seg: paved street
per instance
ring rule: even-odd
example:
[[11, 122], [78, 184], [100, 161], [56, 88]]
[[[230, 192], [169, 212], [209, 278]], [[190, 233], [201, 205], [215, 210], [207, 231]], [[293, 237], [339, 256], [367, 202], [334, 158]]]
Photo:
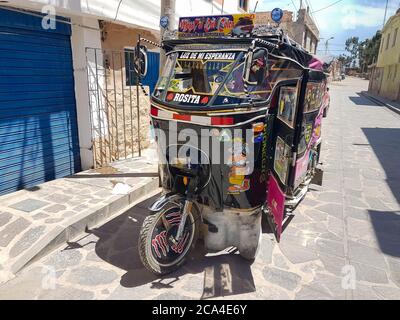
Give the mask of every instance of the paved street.
[[323, 187], [314, 186], [285, 230], [280, 245], [268, 234], [264, 234], [261, 252], [254, 263], [246, 262], [233, 252], [216, 255], [205, 255], [199, 242], [198, 250], [191, 260], [177, 272], [162, 279], [157, 278], [143, 269], [137, 253], [137, 239], [140, 226], [147, 213], [146, 208], [154, 199], [148, 200], [134, 207], [124, 214], [95, 229], [78, 241], [67, 245], [25, 269], [18, 277], [0, 287], [0, 299], [193, 299], [208, 298], [249, 299], [400, 299], [400, 116], [371, 102], [357, 93], [367, 89], [368, 82], [362, 80], [350, 78], [331, 86], [331, 108], [323, 126], [324, 142], [322, 160], [325, 173]]
[[113, 162], [111, 165], [96, 169], [81, 172], [77, 174], [45, 183], [38, 186], [9, 194], [0, 197], [0, 284], [4, 283], [9, 280], [36, 256], [42, 257], [60, 244], [73, 239], [84, 231], [87, 226], [94, 226], [122, 211], [142, 197], [158, 187], [157, 168], [157, 161], [154, 156], [155, 150], [147, 149], [141, 157]]

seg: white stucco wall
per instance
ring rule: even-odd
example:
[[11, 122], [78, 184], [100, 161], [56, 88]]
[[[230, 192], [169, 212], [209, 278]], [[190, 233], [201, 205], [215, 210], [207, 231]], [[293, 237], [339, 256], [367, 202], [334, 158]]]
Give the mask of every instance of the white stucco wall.
[[117, 17], [116, 22], [133, 25], [137, 25], [154, 30], [158, 30], [160, 9], [160, 0], [122, 0], [117, 16], [119, 0], [9, 0], [9, 4], [2, 4], [21, 8], [34, 9], [40, 11], [43, 6], [50, 5], [54, 6], [58, 15], [72, 15], [89, 17], [112, 21]]
[[[117, 16], [118, 0], [9, 0], [8, 4], [0, 4], [7, 6], [41, 12], [44, 6], [51, 5], [55, 7], [57, 15], [71, 18], [72, 26], [72, 35], [71, 40], [72, 46], [75, 83], [75, 93], [77, 110], [80, 147], [82, 166], [84, 170], [92, 167], [93, 163], [92, 144], [91, 138], [92, 134], [90, 117], [88, 87], [92, 78], [88, 78], [86, 66], [87, 65], [85, 47], [101, 48], [101, 34], [99, 28], [98, 20], [105, 20], [130, 26], [137, 26], [155, 31], [159, 31], [160, 0], [122, 0]], [[177, 20], [182, 16], [205, 15], [216, 15], [221, 14], [221, 7], [217, 4], [207, 0], [176, 0], [176, 16]], [[225, 0], [224, 13], [239, 13], [238, 0]], [[90, 54], [88, 64], [93, 67], [95, 62]], [[250, 9], [254, 8], [255, 1], [251, 0], [249, 4]]]
[[[82, 169], [84, 170], [92, 167], [93, 163], [93, 154], [91, 149], [92, 143], [92, 138], [89, 104], [88, 85], [88, 80], [86, 64], [86, 52], [85, 48], [89, 47], [94, 48], [101, 48], [101, 39], [98, 21], [97, 19], [83, 18], [78, 17], [76, 18], [72, 18], [72, 35], [71, 39], [73, 56], [73, 60], [75, 87], [75, 91], [80, 148]], [[93, 57], [88, 55], [89, 59], [88, 62], [91, 66], [94, 64]], [[91, 27], [91, 29], [79, 26], [79, 25], [83, 25]]]
[[[71, 15], [91, 17], [111, 21], [115, 21], [119, 23], [130, 25], [135, 25], [154, 30], [159, 30], [159, 26], [160, 8], [161, 0], [123, 0], [118, 11], [119, 0], [9, 0], [9, 5], [22, 8], [33, 9], [40, 11], [43, 6], [50, 5], [54, 6], [58, 14], [70, 16]], [[208, 0], [176, 0], [176, 14], [177, 20], [181, 16], [208, 15], [216, 15], [221, 13], [221, 6]], [[224, 5], [224, 13], [239, 13], [238, 4], [239, 0], [225, 0]], [[249, 0], [249, 7], [251, 12], [254, 8], [256, 0]]]

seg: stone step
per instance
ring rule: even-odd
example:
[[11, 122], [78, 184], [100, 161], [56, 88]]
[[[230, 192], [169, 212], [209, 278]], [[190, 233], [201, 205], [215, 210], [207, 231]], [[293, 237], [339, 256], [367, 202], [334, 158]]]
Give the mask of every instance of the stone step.
[[160, 190], [156, 164], [153, 157], [151, 162], [144, 157], [140, 159], [132, 159], [120, 161], [111, 165], [113, 169], [111, 174], [98, 173], [94, 170], [80, 173], [71, 177], [60, 179], [40, 185], [30, 190], [22, 190], [12, 194], [0, 197], [0, 284], [8, 281], [28, 265], [81, 234], [87, 229], [95, 226], [111, 217], [119, 215], [139, 200]]

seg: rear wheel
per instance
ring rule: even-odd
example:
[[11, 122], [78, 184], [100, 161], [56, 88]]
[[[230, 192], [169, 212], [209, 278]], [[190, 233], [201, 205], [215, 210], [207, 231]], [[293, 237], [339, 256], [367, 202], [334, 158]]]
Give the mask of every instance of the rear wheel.
[[185, 224], [181, 239], [177, 244], [170, 240], [176, 235], [181, 219], [182, 211], [181, 207], [176, 204], [170, 204], [156, 214], [147, 217], [144, 221], [140, 232], [139, 241], [139, 256], [144, 266], [150, 271], [158, 275], [164, 275], [172, 272], [179, 268], [186, 260], [195, 245], [199, 234], [200, 216], [198, 210], [194, 204], [188, 216]]

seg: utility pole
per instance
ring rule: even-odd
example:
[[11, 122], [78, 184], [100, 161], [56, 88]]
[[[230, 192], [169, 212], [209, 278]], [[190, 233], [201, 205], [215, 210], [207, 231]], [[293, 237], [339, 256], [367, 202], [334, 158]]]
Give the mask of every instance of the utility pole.
[[330, 38], [326, 40], [325, 45], [325, 55], [328, 55], [329, 41], [333, 39], [334, 39], [334, 37], [330, 37]]
[[[258, 2], [257, 0], [254, 8], [253, 13], [256, 13], [257, 8], [259, 0]], [[250, 13], [250, 10], [249, 11]]]
[[[164, 34], [167, 30], [171, 30], [171, 31], [175, 29], [175, 5], [176, 1], [174, 0], [161, 0], [161, 8], [160, 17], [167, 17], [168, 21], [168, 26], [164, 27], [160, 26], [160, 36], [162, 40], [164, 36]], [[166, 60], [165, 54], [164, 53], [162, 49], [160, 52], [160, 72], [161, 72]]]

